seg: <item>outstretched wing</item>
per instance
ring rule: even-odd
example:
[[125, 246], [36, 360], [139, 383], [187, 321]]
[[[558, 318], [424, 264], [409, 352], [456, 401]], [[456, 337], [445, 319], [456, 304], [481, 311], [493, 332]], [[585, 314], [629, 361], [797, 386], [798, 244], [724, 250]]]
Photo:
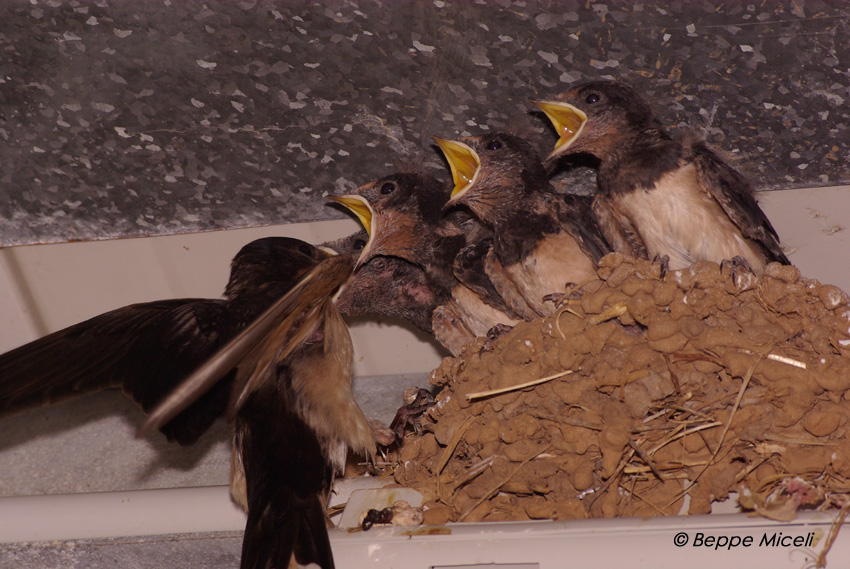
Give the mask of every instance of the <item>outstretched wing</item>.
[[700, 185], [719, 203], [729, 218], [740, 230], [745, 237], [759, 243], [764, 251], [767, 262], [777, 261], [784, 264], [791, 264], [780, 247], [778, 236], [767, 217], [758, 205], [754, 197], [752, 188], [748, 180], [728, 164], [702, 141], [694, 141], [685, 146], [695, 165]]
[[348, 256], [333, 256], [322, 261], [301, 278], [299, 282], [181, 383], [161, 404], [156, 407], [140, 430], [140, 434], [147, 434], [167, 423], [209, 391], [235, 367], [239, 364], [238, 381], [230, 407], [231, 415], [239, 409], [247, 396], [268, 376], [270, 368], [300, 348], [316, 331], [321, 323], [321, 304], [351, 275], [353, 260]]
[[[39, 339], [0, 356], [0, 414], [7, 414], [108, 388], [120, 387], [147, 412], [156, 406], [179, 382], [213, 354], [229, 337], [233, 326], [227, 321], [226, 302], [221, 300], [177, 299], [132, 305], [108, 312]], [[159, 426], [167, 436], [183, 444], [193, 443], [226, 408], [230, 385], [222, 385], [179, 416]]]

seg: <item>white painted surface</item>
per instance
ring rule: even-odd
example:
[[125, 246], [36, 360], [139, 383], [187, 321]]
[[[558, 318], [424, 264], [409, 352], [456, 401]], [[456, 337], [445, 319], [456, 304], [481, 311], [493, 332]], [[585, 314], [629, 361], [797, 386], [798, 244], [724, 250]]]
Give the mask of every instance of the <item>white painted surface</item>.
[[[818, 512], [803, 512], [791, 523], [779, 523], [743, 515], [724, 515], [526, 522], [451, 524], [437, 528], [440, 533], [428, 534], [433, 528], [376, 527], [367, 532], [330, 530], [331, 543], [338, 566], [353, 569], [388, 567], [399, 569], [439, 569], [475, 567], [558, 569], [565, 567], [681, 569], [688, 568], [742, 567], [799, 569], [810, 564], [822, 550], [835, 515]], [[228, 500], [226, 487], [201, 488], [0, 499], [0, 542], [47, 541], [243, 530], [246, 516]], [[843, 567], [850, 556], [850, 536], [840, 533], [828, 555], [829, 567]], [[714, 546], [704, 545], [714, 537]]]

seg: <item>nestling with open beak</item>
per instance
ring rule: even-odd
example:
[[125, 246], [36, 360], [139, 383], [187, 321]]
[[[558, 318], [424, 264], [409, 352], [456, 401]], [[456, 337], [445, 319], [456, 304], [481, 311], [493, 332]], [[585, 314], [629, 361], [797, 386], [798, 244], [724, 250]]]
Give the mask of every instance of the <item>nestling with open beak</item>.
[[415, 264], [423, 269], [429, 285], [437, 296], [437, 305], [432, 315], [433, 332], [438, 341], [454, 354], [458, 354], [461, 348], [497, 324], [513, 325], [517, 321], [505, 312], [503, 302], [492, 287], [488, 290], [485, 283], [477, 283], [486, 296], [481, 296], [474, 290], [459, 281], [453, 272], [455, 259], [465, 248], [474, 245], [468, 242], [468, 235], [485, 235], [478, 229], [465, 225], [469, 220], [461, 216], [443, 218], [441, 209], [448, 198], [448, 189], [432, 177], [416, 173], [398, 173], [359, 187], [356, 194], [334, 198], [354, 212], [364, 226], [371, 229], [369, 241], [358, 261], [361, 266], [377, 255], [395, 256]]
[[494, 231], [494, 242], [485, 262], [486, 272], [498, 292], [512, 311], [527, 320], [553, 313], [556, 305], [549, 299], [550, 295], [564, 293], [567, 283], [579, 284], [596, 278], [596, 266], [600, 258], [611, 250], [600, 231], [587, 201], [579, 196], [557, 194], [551, 186], [545, 171], [534, 149], [524, 140], [508, 133], [495, 133], [489, 135], [463, 138], [458, 141], [435, 139], [445, 155], [450, 166], [455, 184], [447, 207], [463, 204]]
[[180, 299], [138, 304], [115, 310], [45, 337], [0, 356], [0, 403], [4, 414], [110, 387], [122, 387], [150, 416], [143, 431], [158, 429], [182, 444], [193, 443], [217, 417], [225, 415], [234, 420], [234, 465], [231, 488], [237, 501], [247, 501], [248, 519], [243, 543], [241, 568], [288, 567], [291, 558], [327, 569], [334, 567], [326, 526], [325, 502], [335, 472], [342, 468], [348, 450], [370, 457], [376, 449], [371, 427], [351, 395], [352, 345], [345, 325], [330, 299], [334, 291], [349, 277], [353, 262], [348, 257], [334, 256], [296, 239], [274, 237], [250, 242], [235, 256], [224, 300]]
[[759, 275], [768, 262], [790, 263], [780, 247], [777, 234], [755, 200], [749, 181], [728, 164], [702, 140], [692, 137], [679, 142], [668, 135], [648, 104], [630, 87], [619, 82], [597, 81], [582, 84], [549, 100], [536, 103], [548, 116], [560, 137], [546, 164], [551, 164], [563, 156], [584, 153], [593, 155], [600, 160], [594, 209], [608, 215], [602, 227], [611, 242], [631, 244], [637, 249], [644, 248], [649, 258], [669, 256], [669, 269], [681, 269], [698, 260], [741, 262]]

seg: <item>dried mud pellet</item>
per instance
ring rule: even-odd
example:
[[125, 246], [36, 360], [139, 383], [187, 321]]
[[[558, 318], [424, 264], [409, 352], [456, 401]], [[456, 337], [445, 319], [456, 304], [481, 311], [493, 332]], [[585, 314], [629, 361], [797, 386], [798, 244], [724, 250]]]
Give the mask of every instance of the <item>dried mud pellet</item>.
[[688, 338], [680, 332], [676, 332], [675, 334], [660, 340], [649, 341], [648, 343], [651, 348], [659, 352], [669, 354], [681, 351], [684, 349], [688, 342]]
[[499, 434], [498, 427], [489, 425], [483, 427], [479, 430], [477, 443], [483, 445], [488, 443], [495, 442], [499, 440]]
[[609, 488], [593, 505], [592, 509], [595, 510], [598, 508], [599, 513], [603, 517], [615, 517], [619, 509], [620, 496], [615, 488]]
[[812, 376], [817, 385], [826, 390], [836, 392], [844, 392], [850, 390], [850, 366], [845, 360], [839, 361], [831, 361], [821, 364], [815, 366], [812, 372]]
[[668, 306], [668, 314], [673, 320], [677, 320], [681, 318], [694, 315], [694, 310], [689, 305], [685, 303], [683, 298], [682, 300], [673, 302]]
[[496, 440], [497, 441], [492, 441], [482, 445], [480, 451], [479, 449], [478, 455], [481, 459], [485, 459], [492, 456], [496, 456], [500, 454], [501, 445], [500, 441]]
[[657, 307], [656, 303], [648, 293], [644, 292], [640, 292], [631, 298], [627, 303], [628, 314], [639, 324], [646, 326], [652, 316], [657, 311]]
[[[492, 509], [491, 502], [485, 501], [476, 506], [465, 518], [464, 521], [472, 523], [483, 521], [488, 517]], [[464, 512], [468, 510], [462, 508], [458, 508], [460, 511]], [[470, 503], [468, 507], [472, 507], [474, 503]]]
[[561, 432], [567, 448], [563, 449], [572, 454], [583, 455], [587, 452], [590, 446], [596, 442], [596, 431], [582, 427], [578, 427], [568, 424], [561, 425]]
[[537, 445], [526, 439], [524, 439], [504, 446], [503, 451], [504, 456], [513, 462], [521, 462], [529, 458], [538, 450]]
[[[657, 281], [653, 280], [649, 280], [634, 273], [628, 276], [622, 283], [620, 286], [621, 291], [630, 297], [640, 292], [650, 295], [656, 285]], [[615, 286], [610, 283], [609, 281], [609, 286]]]
[[579, 492], [589, 489], [594, 483], [594, 472], [593, 465], [587, 462], [578, 463], [573, 470], [568, 473], [568, 477], [573, 487]]
[[452, 508], [442, 503], [432, 500], [425, 502], [423, 509], [424, 518], [423, 523], [426, 525], [444, 525], [451, 519], [454, 517]]
[[556, 510], [554, 515], [554, 519], [564, 520], [579, 519], [584, 519], [588, 517], [586, 509], [582, 502], [577, 499], [567, 499], [556, 503]]
[[411, 438], [406, 440], [399, 450], [399, 458], [402, 463], [414, 460], [419, 457], [422, 444], [422, 439], [415, 439]]
[[830, 462], [834, 449], [829, 446], [797, 446], [795, 447], [789, 447], [779, 458], [779, 463], [785, 468], [786, 472], [793, 473], [799, 475], [822, 475], [824, 466]]
[[627, 278], [634, 273], [633, 259], [613, 258], [610, 260], [618, 262], [616, 264], [604, 265], [604, 258], [600, 260], [600, 270], [597, 272], [601, 279], [605, 280], [607, 285], [611, 287], [619, 287], [623, 282]]
[[775, 424], [779, 427], [788, 427], [795, 424], [801, 420], [806, 413], [810, 411], [814, 404], [814, 396], [808, 391], [803, 388], [797, 387], [795, 390], [792, 386], [793, 392], [786, 397], [782, 398], [782, 406], [777, 413], [775, 417]]
[[513, 477], [499, 489], [503, 492], [512, 494], [518, 496], [528, 496], [535, 493], [531, 487], [528, 479], [521, 477]]
[[645, 335], [647, 340], [662, 340], [680, 332], [681, 327], [677, 321], [663, 315], [658, 315], [648, 323]]
[[517, 430], [511, 427], [510, 424], [505, 424], [500, 428], [499, 433], [499, 439], [508, 444], [511, 444], [516, 442], [520, 439], [520, 435]]
[[686, 452], [691, 453], [695, 453], [706, 449], [706, 443], [700, 435], [699, 433], [692, 433], [682, 438], [682, 444]]
[[653, 300], [658, 307], [665, 307], [682, 298], [682, 293], [678, 286], [673, 281], [665, 281], [656, 283], [656, 285], [651, 293]]
[[648, 345], [642, 343], [632, 347], [628, 352], [627, 358], [631, 368], [636, 370], [648, 368], [650, 364], [658, 355], [655, 351], [651, 349]]
[[768, 264], [765, 268], [764, 275], [780, 280], [781, 282], [790, 284], [795, 283], [800, 280], [800, 271], [792, 265], [785, 265], [774, 262]]
[[696, 338], [706, 331], [706, 325], [704, 320], [691, 317], [686, 317], [679, 320], [679, 325], [680, 323], [682, 333], [690, 339]]
[[524, 508], [526, 513], [530, 519], [549, 519], [553, 517], [556, 511], [555, 506], [552, 502], [548, 501], [542, 496], [533, 496], [523, 502]]
[[689, 492], [690, 500], [688, 511], [688, 515], [698, 515], [709, 514], [711, 511], [711, 500], [708, 489], [700, 485], [698, 485]]
[[817, 404], [812, 411], [807, 414], [801, 422], [803, 428], [811, 434], [817, 437], [825, 437], [831, 434], [846, 424], [850, 410], [841, 405], [826, 401]]
[[489, 494], [498, 483], [499, 481], [497, 476], [492, 469], [487, 469], [470, 482], [464, 486], [466, 495], [475, 499], [479, 499]]
[[633, 382], [626, 385], [623, 389], [623, 400], [632, 416], [637, 417], [643, 417], [647, 414], [652, 405], [652, 399], [647, 388], [642, 384], [637, 382]]

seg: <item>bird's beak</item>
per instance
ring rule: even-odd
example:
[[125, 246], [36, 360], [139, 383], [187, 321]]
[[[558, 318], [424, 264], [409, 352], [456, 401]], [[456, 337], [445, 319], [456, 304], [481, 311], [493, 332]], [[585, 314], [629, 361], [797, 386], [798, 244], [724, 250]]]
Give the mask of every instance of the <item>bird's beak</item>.
[[316, 247], [325, 253], [329, 256], [335, 256], [339, 254], [338, 252], [331, 248], [327, 246], [320, 245]]
[[342, 205], [356, 215], [367, 232], [369, 239], [360, 254], [355, 265], [355, 271], [363, 263], [371, 257], [370, 252], [376, 231], [376, 223], [377, 219], [371, 206], [367, 200], [359, 195], [350, 194], [342, 196], [331, 196], [329, 199]]
[[581, 134], [587, 121], [587, 115], [575, 106], [567, 103], [556, 101], [533, 101], [547, 115], [560, 137], [553, 150], [546, 159], [548, 161], [565, 152]]
[[457, 203], [474, 183], [480, 169], [480, 160], [476, 152], [469, 146], [460, 142], [443, 139], [436, 137], [432, 137], [444, 154], [451, 168], [454, 185], [447, 206]]

